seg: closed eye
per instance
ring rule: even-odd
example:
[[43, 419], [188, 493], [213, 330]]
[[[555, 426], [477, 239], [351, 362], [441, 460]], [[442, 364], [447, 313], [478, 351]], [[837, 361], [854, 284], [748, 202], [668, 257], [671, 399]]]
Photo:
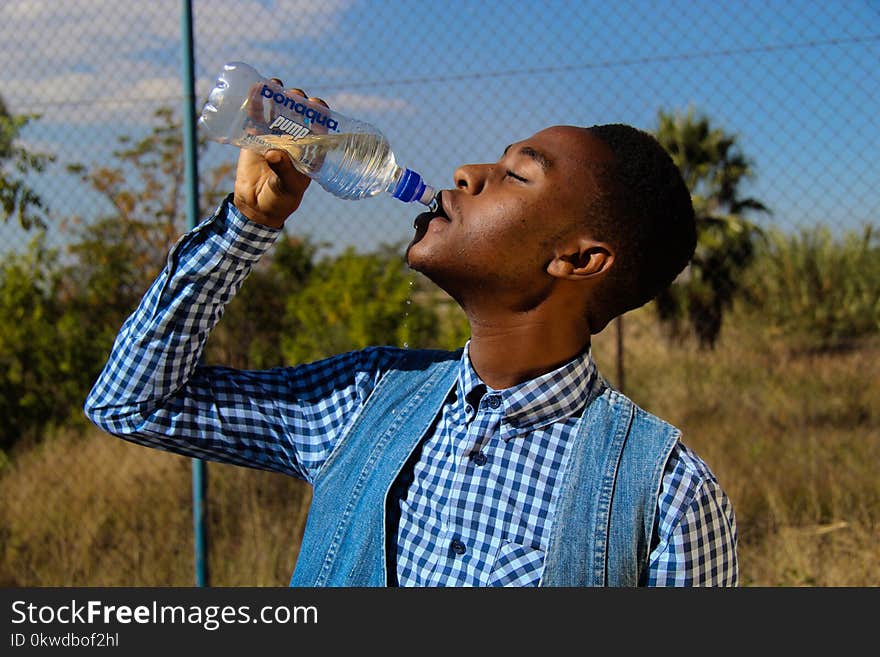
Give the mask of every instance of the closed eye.
[[528, 182], [528, 180], [527, 179], [523, 177], [518, 175], [512, 171], [510, 170], [506, 170], [506, 176], [510, 177], [518, 181], [523, 182]]

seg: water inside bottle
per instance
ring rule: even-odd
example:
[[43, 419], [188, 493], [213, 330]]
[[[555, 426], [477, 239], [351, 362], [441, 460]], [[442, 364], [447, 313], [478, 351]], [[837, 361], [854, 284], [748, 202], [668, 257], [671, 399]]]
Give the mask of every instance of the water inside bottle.
[[259, 135], [256, 139], [272, 148], [284, 150], [289, 153], [295, 167], [301, 172], [314, 178], [321, 186], [341, 198], [358, 199], [373, 196], [387, 189], [398, 168], [387, 140], [369, 133], [344, 133], [340, 134], [314, 134], [299, 138], [284, 134], [280, 135], [270, 134]]

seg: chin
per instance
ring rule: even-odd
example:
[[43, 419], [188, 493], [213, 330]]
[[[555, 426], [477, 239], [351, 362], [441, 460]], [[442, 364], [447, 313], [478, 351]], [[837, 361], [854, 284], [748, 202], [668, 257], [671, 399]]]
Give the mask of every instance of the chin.
[[436, 284], [437, 284], [434, 268], [430, 267], [430, 262], [426, 262], [424, 259], [417, 256], [408, 251], [406, 255], [406, 263], [410, 270], [420, 273]]
[[417, 236], [406, 248], [405, 259], [408, 266], [412, 269], [428, 275], [426, 269], [430, 269], [431, 253]]
[[412, 250], [413, 250], [414, 243], [411, 242], [407, 247], [405, 253], [404, 258], [407, 265], [412, 269], [417, 271], [421, 271], [418, 265], [418, 258], [413, 258]]

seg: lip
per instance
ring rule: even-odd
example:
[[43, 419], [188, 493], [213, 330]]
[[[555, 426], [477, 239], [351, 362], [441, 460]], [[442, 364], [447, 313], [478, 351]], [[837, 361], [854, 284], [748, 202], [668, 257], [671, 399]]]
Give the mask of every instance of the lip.
[[439, 211], [426, 211], [416, 216], [413, 223], [413, 227], [419, 232], [426, 231], [429, 225], [434, 219], [438, 219], [448, 223], [452, 222], [448, 212], [449, 201], [444, 202], [444, 192], [441, 190], [435, 197], [438, 202]]

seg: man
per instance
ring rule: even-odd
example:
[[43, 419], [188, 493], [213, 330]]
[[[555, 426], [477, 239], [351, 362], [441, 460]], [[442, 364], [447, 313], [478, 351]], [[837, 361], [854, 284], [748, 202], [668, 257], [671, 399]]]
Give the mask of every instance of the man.
[[313, 484], [313, 500], [291, 586], [537, 586], [737, 585], [736, 528], [732, 506], [707, 465], [681, 442], [678, 430], [639, 408], [601, 379], [590, 356], [590, 337], [617, 315], [647, 303], [685, 267], [695, 248], [694, 216], [689, 194], [673, 162], [652, 137], [627, 126], [554, 126], [507, 147], [498, 162], [456, 169], [453, 188], [439, 193], [440, 210], [418, 216], [406, 259], [460, 303], [471, 325], [471, 339], [457, 353], [374, 347], [291, 368], [252, 372], [198, 365], [200, 351], [226, 305], [299, 204], [309, 182], [281, 151], [240, 153], [234, 192], [212, 216], [174, 245], [165, 270], [121, 330], [107, 364], [85, 404], [88, 417], [105, 430], [131, 441], [188, 455], [288, 473]]

